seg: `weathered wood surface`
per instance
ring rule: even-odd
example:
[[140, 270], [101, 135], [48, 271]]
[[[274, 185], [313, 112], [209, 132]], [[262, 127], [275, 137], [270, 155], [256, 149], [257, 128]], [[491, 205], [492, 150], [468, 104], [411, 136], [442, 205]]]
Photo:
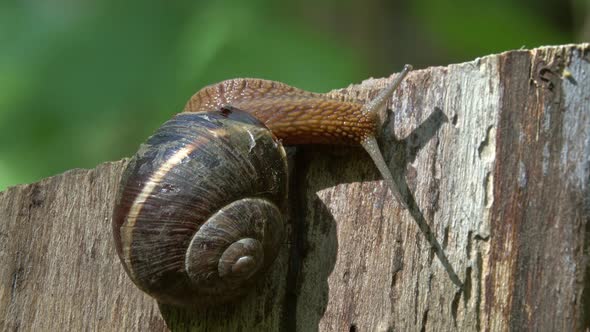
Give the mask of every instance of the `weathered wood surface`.
[[[236, 305], [196, 312], [160, 306], [133, 286], [118, 262], [111, 240], [110, 217], [116, 186], [126, 161], [106, 163], [92, 170], [74, 170], [33, 184], [14, 187], [0, 193], [0, 321], [1, 330], [185, 330], [387, 331], [422, 330], [584, 330], [590, 326], [590, 45], [584, 44], [507, 52], [456, 65], [413, 71], [397, 92], [391, 105], [394, 112], [381, 143], [401, 185], [409, 188], [410, 211], [399, 210], [366, 153], [354, 148], [301, 147], [295, 156], [291, 198], [290, 234], [272, 272], [249, 296]], [[464, 285], [462, 289], [455, 285], [411, 218], [425, 218]], [[388, 79], [366, 81], [343, 92], [365, 97], [384, 86]]]

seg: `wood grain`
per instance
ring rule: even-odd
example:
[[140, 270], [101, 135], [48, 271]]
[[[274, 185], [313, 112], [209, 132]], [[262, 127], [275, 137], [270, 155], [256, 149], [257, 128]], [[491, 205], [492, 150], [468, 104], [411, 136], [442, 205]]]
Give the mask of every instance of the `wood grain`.
[[[581, 44], [506, 52], [447, 67], [435, 67], [411, 72], [391, 101], [392, 114], [380, 142], [400, 186], [407, 188], [410, 210], [401, 210], [362, 149], [307, 146], [298, 149], [292, 162], [290, 234], [271, 273], [247, 297], [237, 304], [197, 312], [158, 305], [131, 284], [119, 263], [111, 240], [110, 219], [116, 187], [126, 161], [105, 163], [92, 170], [73, 170], [37, 183], [8, 188], [0, 196], [0, 330], [207, 330], [355, 331], [454, 330], [468, 331], [543, 330], [586, 330], [590, 325], [590, 44]], [[411, 218], [423, 218], [429, 224], [464, 286], [457, 288]], [[370, 80], [333, 93], [363, 98], [372, 96], [392, 78]]]

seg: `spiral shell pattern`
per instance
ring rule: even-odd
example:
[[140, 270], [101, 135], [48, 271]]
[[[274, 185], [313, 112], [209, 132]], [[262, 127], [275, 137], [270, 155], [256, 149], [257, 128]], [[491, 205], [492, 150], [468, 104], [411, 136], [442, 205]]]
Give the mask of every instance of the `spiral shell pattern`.
[[263, 124], [250, 115], [235, 109], [227, 109], [221, 111], [179, 114], [167, 122], [151, 136], [129, 163], [121, 181], [113, 215], [113, 231], [117, 251], [127, 273], [138, 287], [163, 303], [182, 305], [208, 305], [230, 301], [243, 295], [273, 261], [283, 240], [284, 226], [283, 213], [287, 192], [287, 166], [285, 152], [281, 144]]

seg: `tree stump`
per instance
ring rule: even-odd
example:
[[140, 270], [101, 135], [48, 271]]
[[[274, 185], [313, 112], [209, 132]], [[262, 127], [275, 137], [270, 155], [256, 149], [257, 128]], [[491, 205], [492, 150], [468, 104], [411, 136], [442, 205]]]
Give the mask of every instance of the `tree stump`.
[[[12, 187], [0, 194], [0, 325], [3, 330], [269, 330], [299, 331], [536, 330], [584, 330], [590, 328], [590, 49], [589, 43], [504, 52], [461, 64], [412, 71], [389, 104], [393, 112], [379, 142], [400, 185], [408, 190], [409, 211], [399, 208], [367, 154], [357, 148], [299, 147], [293, 158], [290, 196], [289, 235], [270, 273], [241, 302], [225, 307], [196, 311], [160, 305], [136, 288], [125, 274], [117, 258], [111, 236], [111, 215], [117, 184], [127, 161], [105, 163], [92, 170], [74, 170], [31, 184]], [[339, 91], [366, 99], [374, 94], [392, 78], [372, 79]], [[419, 218], [426, 220], [443, 249], [449, 264], [441, 262], [413, 220]], [[452, 281], [451, 272], [457, 273], [461, 284]]]

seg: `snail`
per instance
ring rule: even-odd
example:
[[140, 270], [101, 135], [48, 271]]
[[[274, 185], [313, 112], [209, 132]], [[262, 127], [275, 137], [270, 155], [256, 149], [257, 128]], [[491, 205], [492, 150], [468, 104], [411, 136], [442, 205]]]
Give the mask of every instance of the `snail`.
[[285, 231], [284, 215], [288, 184], [286, 155], [283, 145], [306, 144], [334, 144], [361, 145], [370, 155], [399, 203], [405, 207], [377, 144], [376, 135], [386, 116], [386, 102], [412, 67], [407, 64], [401, 73], [373, 99], [366, 103], [348, 97], [307, 92], [279, 82], [256, 79], [232, 79], [204, 88], [191, 97], [184, 110], [162, 125], [140, 148], [123, 173], [113, 211], [112, 228], [117, 253], [130, 279], [142, 290], [160, 302], [180, 306], [207, 306], [232, 301], [245, 294], [275, 259]]

